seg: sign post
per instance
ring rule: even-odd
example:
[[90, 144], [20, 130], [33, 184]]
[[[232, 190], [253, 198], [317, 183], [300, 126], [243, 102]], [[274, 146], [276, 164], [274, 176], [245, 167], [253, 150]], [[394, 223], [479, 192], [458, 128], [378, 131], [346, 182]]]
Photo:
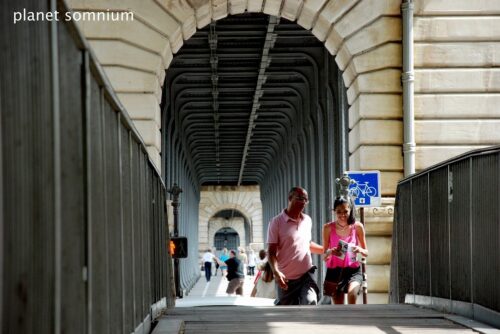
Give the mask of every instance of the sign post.
[[[360, 207], [360, 220], [363, 225], [365, 225], [364, 216], [364, 207], [381, 206], [381, 202], [380, 171], [347, 171], [341, 178], [337, 179], [341, 189], [341, 195], [345, 197], [349, 196], [354, 199], [354, 204]], [[367, 296], [368, 292], [367, 285], [366, 262], [366, 258], [361, 258], [361, 266], [363, 279], [362, 283], [363, 297], [363, 304], [367, 304], [368, 300]]]

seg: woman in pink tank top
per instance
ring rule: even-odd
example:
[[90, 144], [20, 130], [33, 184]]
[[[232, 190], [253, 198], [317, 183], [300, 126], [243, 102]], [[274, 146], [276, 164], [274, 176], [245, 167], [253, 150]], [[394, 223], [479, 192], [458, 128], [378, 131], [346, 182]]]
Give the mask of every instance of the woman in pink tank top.
[[368, 252], [364, 227], [360, 222], [355, 221], [354, 211], [351, 206], [349, 200], [343, 197], [336, 197], [333, 210], [337, 220], [325, 224], [323, 228], [323, 243], [325, 251], [325, 259], [327, 270], [324, 286], [324, 294], [332, 297], [335, 304], [344, 304], [344, 294], [348, 293], [348, 304], [355, 304], [359, 293], [362, 281], [362, 275], [358, 256], [368, 257]]

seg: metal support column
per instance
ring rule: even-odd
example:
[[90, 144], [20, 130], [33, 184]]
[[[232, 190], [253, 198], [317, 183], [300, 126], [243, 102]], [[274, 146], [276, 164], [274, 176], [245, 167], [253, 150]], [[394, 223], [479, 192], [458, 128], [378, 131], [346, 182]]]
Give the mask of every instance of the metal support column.
[[[178, 216], [179, 196], [181, 192], [182, 194], [182, 190], [175, 182], [172, 187], [166, 191], [172, 195], [172, 202], [171, 204], [173, 208], [174, 226], [174, 237], [178, 237]], [[175, 290], [176, 296], [182, 298], [182, 295], [180, 287], [179, 259], [175, 257], [174, 262], [174, 274]]]

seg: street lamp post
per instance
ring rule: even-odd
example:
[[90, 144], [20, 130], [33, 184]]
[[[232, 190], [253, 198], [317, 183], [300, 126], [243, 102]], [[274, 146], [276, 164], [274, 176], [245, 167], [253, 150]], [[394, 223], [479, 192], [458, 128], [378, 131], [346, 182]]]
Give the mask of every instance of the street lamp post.
[[[174, 225], [174, 237], [178, 237], [178, 216], [179, 196], [181, 192], [182, 194], [182, 190], [175, 182], [172, 187], [166, 191], [172, 195], [172, 202], [174, 222], [173, 227]], [[174, 272], [175, 292], [177, 297], [182, 297], [180, 287], [179, 264], [179, 259], [174, 257]]]

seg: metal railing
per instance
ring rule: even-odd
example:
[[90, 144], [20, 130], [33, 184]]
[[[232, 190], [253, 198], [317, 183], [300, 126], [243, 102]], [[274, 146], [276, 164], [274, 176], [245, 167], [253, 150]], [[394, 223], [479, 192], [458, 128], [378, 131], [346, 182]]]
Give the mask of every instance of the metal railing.
[[500, 327], [500, 290], [497, 285], [500, 269], [500, 145], [470, 152], [446, 161], [400, 181], [397, 190], [394, 222], [390, 301], [394, 303], [408, 302], [428, 305], [454, 313], [461, 314]]
[[[0, 163], [0, 292], [1, 305], [0, 328], [3, 333], [148, 333], [152, 322], [166, 307], [174, 305], [171, 263], [167, 253], [168, 226], [165, 214], [165, 187], [159, 174], [149, 159], [145, 146], [86, 43], [73, 22], [64, 20], [49, 22], [21, 22], [13, 26], [11, 18], [0, 21], [6, 45], [2, 45], [2, 63], [0, 142], [1, 146]], [[62, 18], [67, 10], [63, 1], [26, 0], [21, 2], [3, 1], [0, 8], [3, 14], [11, 15], [18, 8], [41, 12], [58, 10]]]

